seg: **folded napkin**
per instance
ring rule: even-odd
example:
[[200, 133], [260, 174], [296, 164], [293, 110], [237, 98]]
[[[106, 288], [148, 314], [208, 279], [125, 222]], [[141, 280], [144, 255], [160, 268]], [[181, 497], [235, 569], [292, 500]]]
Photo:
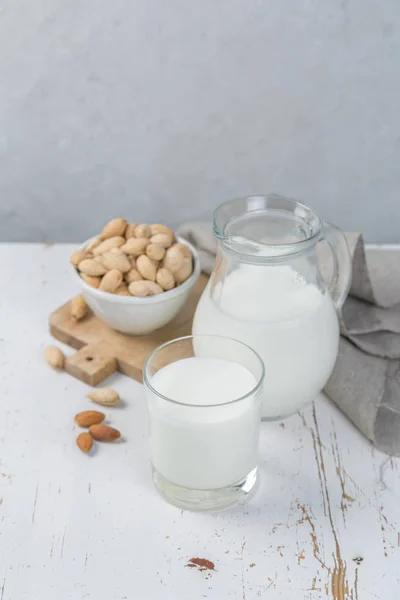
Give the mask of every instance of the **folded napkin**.
[[[341, 318], [341, 334], [338, 359], [333, 373], [324, 391], [367, 437], [381, 450], [392, 455], [400, 455], [400, 251], [365, 249], [362, 235], [357, 233], [346, 234], [353, 261], [353, 275], [350, 293], [343, 307]], [[217, 245], [210, 223], [192, 222], [181, 227], [177, 233], [192, 243], [199, 251], [203, 271], [209, 274], [213, 270]], [[324, 276], [324, 264], [321, 270]]]

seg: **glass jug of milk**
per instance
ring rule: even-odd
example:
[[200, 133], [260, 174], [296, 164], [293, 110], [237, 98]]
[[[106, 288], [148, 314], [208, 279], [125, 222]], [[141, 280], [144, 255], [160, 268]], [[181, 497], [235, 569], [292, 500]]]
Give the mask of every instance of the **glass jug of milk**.
[[[325, 223], [309, 208], [294, 200], [271, 194], [266, 196], [252, 196], [225, 202], [214, 213], [213, 231], [219, 242], [216, 265], [197, 307], [193, 324], [193, 333], [227, 336], [244, 342], [258, 352], [265, 364], [265, 379], [262, 397], [262, 419], [278, 419], [291, 415], [316, 398], [331, 375], [337, 356], [339, 340], [339, 313], [349, 290], [351, 279], [351, 257], [345, 237], [339, 229]], [[321, 275], [316, 248], [323, 239], [328, 243], [333, 257], [330, 281], [327, 286]]]

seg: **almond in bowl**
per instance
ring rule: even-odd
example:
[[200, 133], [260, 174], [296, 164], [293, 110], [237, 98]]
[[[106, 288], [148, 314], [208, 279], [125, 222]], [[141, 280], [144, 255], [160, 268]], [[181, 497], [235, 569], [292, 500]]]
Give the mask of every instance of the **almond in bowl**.
[[184, 304], [200, 273], [200, 264], [198, 255], [193, 246], [183, 239], [178, 237], [168, 226], [160, 224], [153, 225], [129, 223], [120, 217], [109, 222], [103, 229], [100, 235], [88, 241], [72, 255], [70, 261], [75, 271], [85, 300], [94, 313], [112, 328], [123, 333], [134, 335], [144, 335], [164, 326], [176, 316]]

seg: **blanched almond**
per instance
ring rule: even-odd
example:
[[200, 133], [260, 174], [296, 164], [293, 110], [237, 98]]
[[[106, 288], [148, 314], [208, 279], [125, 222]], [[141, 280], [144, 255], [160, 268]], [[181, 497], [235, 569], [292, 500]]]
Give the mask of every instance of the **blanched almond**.
[[129, 238], [135, 237], [135, 231], [137, 224], [135, 223], [129, 223], [125, 231], [125, 237], [128, 241]]
[[129, 272], [125, 273], [124, 277], [125, 281], [129, 284], [135, 281], [139, 281], [142, 280], [142, 277], [138, 271], [134, 268], [132, 268]]
[[103, 230], [100, 237], [104, 240], [116, 236], [123, 236], [127, 225], [127, 221], [122, 218], [116, 218], [107, 223]]
[[90, 240], [89, 241], [86, 246], [85, 249], [86, 252], [93, 251], [94, 248], [98, 246], [101, 242], [101, 240], [99, 237], [95, 237]]
[[166, 268], [172, 273], [175, 273], [183, 264], [184, 256], [180, 248], [175, 244], [167, 250], [163, 261], [162, 265]]
[[44, 356], [46, 361], [52, 368], [57, 369], [64, 369], [65, 357], [62, 351], [56, 346], [50, 345], [45, 348]]
[[145, 224], [141, 224], [136, 226], [135, 231], [135, 237], [139, 238], [143, 237], [144, 238], [149, 238], [151, 235], [151, 230], [149, 226]]
[[112, 250], [101, 255], [101, 262], [108, 270], [115, 269], [123, 273], [127, 273], [131, 269], [131, 265], [129, 260], [125, 254], [118, 248], [111, 249]]
[[144, 252], [145, 252], [146, 248], [149, 243], [149, 239], [145, 238], [140, 238], [132, 237], [134, 238], [129, 238], [123, 246], [121, 246], [121, 250], [128, 255], [139, 256]]
[[130, 295], [127, 284], [123, 282], [122, 282], [119, 287], [115, 290], [114, 294], [122, 296], [130, 296]]
[[87, 432], [82, 432], [84, 433], [79, 434], [76, 441], [77, 445], [82, 452], [88, 453], [91, 449], [93, 445], [93, 438], [91, 434]]
[[151, 243], [158, 244], [164, 247], [164, 248], [168, 248], [172, 245], [173, 241], [173, 237], [166, 233], [157, 233], [150, 238]]
[[109, 442], [117, 440], [121, 436], [120, 432], [116, 429], [103, 424], [97, 424], [89, 427], [89, 431], [93, 438], [98, 441], [102, 441]]
[[175, 281], [174, 276], [166, 267], [158, 269], [156, 276], [156, 282], [166, 291], [171, 290], [175, 285]]
[[120, 402], [120, 398], [118, 392], [111, 388], [101, 388], [94, 390], [87, 395], [88, 398], [97, 403], [106, 406], [114, 406]]
[[143, 280], [143, 283], [147, 288], [149, 292], [149, 295], [156, 295], [162, 293], [164, 291], [161, 286], [157, 283], [152, 281], [147, 280]]
[[129, 285], [129, 291], [132, 296], [140, 297], [144, 297], [149, 295], [149, 291], [147, 287], [146, 286], [144, 281], [135, 281], [130, 284]]
[[93, 249], [93, 254], [96, 256], [108, 251], [115, 247], [122, 247], [125, 242], [125, 238], [121, 236], [116, 236], [105, 240]]
[[136, 260], [134, 256], [132, 255], [127, 255], [128, 259], [130, 262], [132, 268], [136, 268]]
[[153, 260], [158, 260], [156, 261], [162, 260], [164, 256], [166, 251], [164, 247], [162, 245], [158, 244], [151, 243], [147, 246], [146, 251], [146, 253], [149, 258]]
[[92, 425], [101, 423], [105, 419], [105, 415], [101, 412], [93, 410], [86, 410], [88, 411], [83, 411], [75, 415], [75, 422], [81, 427], [89, 427]]
[[71, 316], [75, 318], [76, 320], [80, 320], [84, 318], [88, 313], [88, 306], [83, 296], [80, 295], [73, 298], [71, 302]]
[[155, 235], [160, 233], [164, 233], [168, 235], [171, 239], [172, 243], [174, 241], [175, 237], [175, 235], [172, 229], [167, 226], [163, 224], [154, 224], [150, 226], [150, 227], [152, 235]]
[[84, 259], [79, 263], [78, 268], [81, 273], [92, 276], [100, 276], [106, 273], [107, 269], [99, 262], [93, 259]]
[[176, 248], [180, 250], [185, 258], [192, 258], [192, 253], [190, 249], [186, 244], [178, 242], [179, 243], [174, 244], [171, 248]]
[[119, 286], [123, 280], [123, 276], [121, 272], [116, 269], [112, 269], [106, 273], [102, 279], [100, 284], [99, 289], [103, 291], [113, 293]]
[[80, 275], [83, 280], [86, 283], [92, 287], [97, 288], [99, 287], [101, 280], [102, 279], [98, 276], [91, 276], [84, 273], [80, 273]]
[[175, 279], [177, 284], [183, 283], [183, 282], [187, 280], [192, 273], [193, 269], [193, 262], [192, 258], [184, 258], [183, 264], [182, 265], [174, 274]]
[[87, 252], [84, 250], [78, 250], [71, 255], [70, 259], [70, 263], [76, 268], [77, 268], [80, 262], [86, 258]]
[[154, 281], [156, 280], [157, 264], [146, 255], [143, 254], [137, 258], [136, 263], [136, 268], [137, 270], [143, 278], [149, 280]]

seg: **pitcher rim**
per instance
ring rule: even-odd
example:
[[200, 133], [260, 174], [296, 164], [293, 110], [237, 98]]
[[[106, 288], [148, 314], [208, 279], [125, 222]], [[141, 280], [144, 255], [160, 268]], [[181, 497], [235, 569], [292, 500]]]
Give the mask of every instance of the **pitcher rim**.
[[[271, 248], [282, 251], [281, 256], [278, 254], [274, 256], [266, 257], [269, 259], [278, 259], [284, 256], [297, 254], [316, 244], [320, 238], [323, 226], [323, 222], [313, 209], [302, 202], [289, 197], [283, 196], [277, 193], [271, 193], [267, 194], [253, 194], [245, 196], [240, 196], [227, 200], [219, 205], [213, 212], [213, 233], [218, 240], [225, 244], [229, 244], [229, 240], [232, 236], [226, 235], [223, 229], [226, 227], [231, 220], [226, 220], [222, 226], [216, 222], [223, 208], [240, 201], [245, 201], [254, 199], [269, 200], [277, 200], [303, 210], [305, 214], [309, 214], [311, 218], [306, 220], [312, 228], [312, 232], [304, 239], [283, 244], [263, 242], [258, 240], [249, 240], [260, 247]], [[231, 248], [234, 252], [246, 255], [246, 252], [239, 252], [233, 248]], [[257, 212], [255, 210], [247, 212]]]

